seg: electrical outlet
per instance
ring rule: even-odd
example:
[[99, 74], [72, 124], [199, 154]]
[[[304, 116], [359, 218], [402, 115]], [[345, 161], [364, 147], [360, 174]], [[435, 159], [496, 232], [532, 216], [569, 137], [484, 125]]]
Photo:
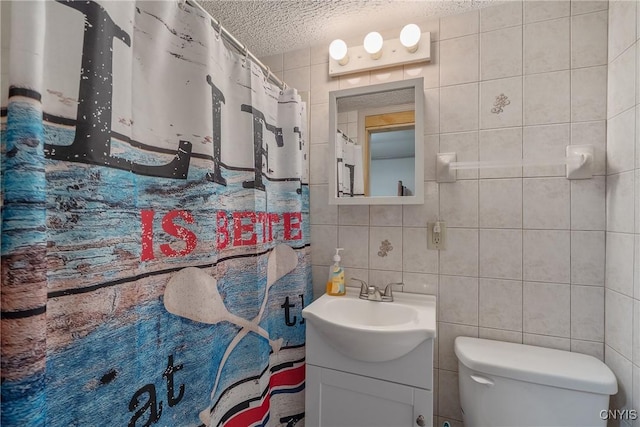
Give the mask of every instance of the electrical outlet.
[[429, 223], [427, 225], [427, 248], [433, 250], [442, 250], [446, 249], [445, 242], [446, 244], [446, 226], [445, 222], [441, 221]]

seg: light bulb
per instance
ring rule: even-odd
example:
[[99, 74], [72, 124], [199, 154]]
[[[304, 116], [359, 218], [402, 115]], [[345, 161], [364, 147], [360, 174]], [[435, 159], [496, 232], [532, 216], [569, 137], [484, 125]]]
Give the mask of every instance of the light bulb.
[[364, 39], [364, 48], [366, 52], [370, 54], [372, 59], [377, 59], [381, 57], [382, 53], [383, 37], [377, 32], [369, 32]]
[[421, 29], [415, 24], [409, 24], [404, 26], [400, 34], [400, 40], [402, 45], [410, 52], [414, 52], [418, 49], [418, 45], [421, 35]]
[[332, 41], [329, 47], [329, 53], [332, 59], [336, 60], [340, 65], [344, 65], [348, 63], [349, 59], [347, 55], [348, 49], [346, 44], [342, 39], [337, 39]]

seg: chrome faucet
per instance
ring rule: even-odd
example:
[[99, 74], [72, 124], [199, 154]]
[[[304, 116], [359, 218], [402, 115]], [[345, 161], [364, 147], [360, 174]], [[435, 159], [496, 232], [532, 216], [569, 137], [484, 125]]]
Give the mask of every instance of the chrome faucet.
[[359, 298], [371, 301], [384, 302], [393, 302], [393, 294], [392, 289], [394, 285], [398, 285], [403, 286], [403, 283], [394, 283], [388, 284], [383, 292], [376, 286], [371, 286], [367, 285], [365, 281], [354, 278], [350, 279], [361, 283], [361, 288]]
[[384, 301], [393, 301], [393, 291], [392, 293], [393, 286], [399, 286], [404, 287], [404, 284], [401, 282], [397, 282], [395, 283], [391, 283], [386, 286], [384, 291], [383, 298], [387, 298], [382, 300]]

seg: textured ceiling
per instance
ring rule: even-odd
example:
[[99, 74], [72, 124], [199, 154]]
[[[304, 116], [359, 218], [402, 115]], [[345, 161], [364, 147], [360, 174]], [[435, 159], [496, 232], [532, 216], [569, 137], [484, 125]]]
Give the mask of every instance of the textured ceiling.
[[241, 1], [197, 0], [205, 9], [240, 41], [245, 44], [254, 55], [262, 57], [328, 43], [335, 38], [347, 38], [354, 35], [363, 36], [370, 31], [381, 31], [398, 28], [410, 22], [420, 23], [430, 18], [458, 13], [485, 6], [494, 0], [468, 0], [464, 1], [438, 0], [405, 1], [401, 0], [347, 0]]

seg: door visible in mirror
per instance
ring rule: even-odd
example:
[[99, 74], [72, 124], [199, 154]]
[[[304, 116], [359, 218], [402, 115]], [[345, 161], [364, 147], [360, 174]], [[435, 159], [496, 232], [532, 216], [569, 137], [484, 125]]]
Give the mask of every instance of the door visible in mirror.
[[365, 135], [364, 152], [365, 165], [364, 178], [365, 195], [374, 197], [385, 196], [409, 196], [415, 194], [415, 113], [413, 109], [407, 110], [401, 107], [403, 111], [374, 114], [363, 110]]

